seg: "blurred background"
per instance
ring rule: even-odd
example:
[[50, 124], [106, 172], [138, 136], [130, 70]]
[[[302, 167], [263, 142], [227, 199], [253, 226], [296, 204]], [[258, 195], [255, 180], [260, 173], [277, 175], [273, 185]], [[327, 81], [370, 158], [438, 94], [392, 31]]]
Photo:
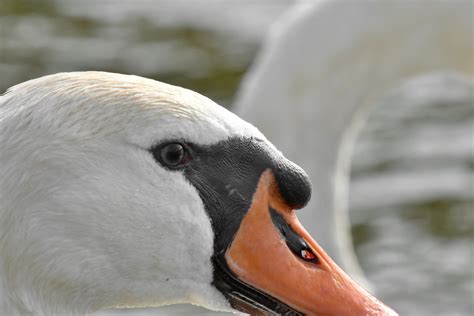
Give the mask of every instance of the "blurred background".
[[[350, 195], [350, 212], [355, 249], [364, 271], [377, 290], [378, 296], [402, 315], [474, 315], [474, 249], [474, 95], [472, 82], [452, 74], [442, 75], [438, 74], [417, 79], [389, 92], [372, 113], [357, 141], [352, 164]], [[199, 92], [230, 108], [243, 75], [251, 64], [268, 29], [294, 2], [286, 0], [202, 1], [159, 1], [145, 0], [125, 1], [103, 0], [0, 0], [0, 92], [17, 83], [48, 74], [65, 71], [100, 70], [139, 75], [182, 86]]]

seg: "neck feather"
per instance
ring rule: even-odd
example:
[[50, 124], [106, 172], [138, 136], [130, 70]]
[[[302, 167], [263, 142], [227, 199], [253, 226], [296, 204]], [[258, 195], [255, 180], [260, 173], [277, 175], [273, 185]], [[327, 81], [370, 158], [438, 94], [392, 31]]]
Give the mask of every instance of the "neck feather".
[[[302, 166], [309, 174], [313, 183], [313, 196], [305, 212], [301, 212], [301, 218], [308, 230], [343, 268], [356, 279], [360, 273], [352, 248], [347, 207], [348, 174], [353, 144], [358, 131], [371, 107], [390, 89], [396, 88], [405, 81], [427, 73], [445, 71], [456, 72], [472, 77], [474, 72], [474, 62], [470, 53], [473, 48], [471, 6], [469, 1], [444, 1], [427, 4], [426, 0], [404, 1], [370, 1], [350, 3], [343, 1], [318, 1], [309, 8], [305, 5], [291, 12], [276, 24], [265, 44], [257, 62], [245, 79], [236, 103], [236, 112], [255, 125], [290, 159]], [[284, 124], [274, 124], [284, 118]]]

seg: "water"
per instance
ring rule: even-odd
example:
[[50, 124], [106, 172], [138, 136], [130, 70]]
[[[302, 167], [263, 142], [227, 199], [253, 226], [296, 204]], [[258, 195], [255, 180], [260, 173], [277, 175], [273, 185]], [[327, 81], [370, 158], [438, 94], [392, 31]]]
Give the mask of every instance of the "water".
[[444, 75], [420, 78], [389, 94], [372, 113], [356, 144], [352, 168], [351, 197], [351, 214], [357, 255], [370, 280], [377, 286], [379, 296], [403, 315], [472, 315], [474, 291], [473, 266], [474, 210], [474, 105], [473, 84], [462, 78]]
[[250, 1], [242, 7], [239, 1], [189, 1], [164, 1], [142, 0], [133, 1], [93, 0], [76, 1], [72, 0], [53, 1], [49, 0], [1, 0], [0, 8], [0, 91], [11, 85], [32, 78], [55, 72], [81, 70], [100, 70], [136, 74], [187, 87], [202, 93], [227, 106], [242, 76], [250, 63], [269, 24], [288, 7], [290, 0], [266, 1], [262, 4]]
[[[436, 76], [418, 80], [390, 93], [372, 114], [356, 145], [352, 168], [351, 197], [351, 215], [355, 247], [362, 266], [384, 300], [404, 315], [473, 315], [474, 282], [473, 277], [474, 193], [474, 113], [472, 84], [453, 76]], [[243, 75], [254, 58], [262, 38], [272, 21], [288, 8], [290, 1], [230, 1], [223, 4], [219, 1], [136, 1], [1, 0], [0, 12], [0, 91], [25, 80], [54, 72], [80, 70], [101, 70], [136, 74], [187, 87], [207, 95], [228, 107]], [[163, 314], [171, 314], [170, 309], [164, 309]]]

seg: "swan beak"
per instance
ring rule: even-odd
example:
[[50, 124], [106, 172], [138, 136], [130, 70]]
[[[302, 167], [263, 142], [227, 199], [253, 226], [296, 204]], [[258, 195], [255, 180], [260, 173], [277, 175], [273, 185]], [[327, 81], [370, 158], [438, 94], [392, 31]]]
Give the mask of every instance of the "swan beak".
[[271, 170], [267, 170], [261, 175], [249, 210], [243, 219], [235, 236], [225, 254], [225, 259], [229, 268], [236, 277], [247, 284], [285, 304], [295, 310], [308, 315], [336, 315], [340, 316], [349, 315], [398, 315], [394, 311], [386, 306], [350, 279], [331, 259], [302, 226], [295, 215], [295, 211], [290, 208], [280, 196], [276, 180]]

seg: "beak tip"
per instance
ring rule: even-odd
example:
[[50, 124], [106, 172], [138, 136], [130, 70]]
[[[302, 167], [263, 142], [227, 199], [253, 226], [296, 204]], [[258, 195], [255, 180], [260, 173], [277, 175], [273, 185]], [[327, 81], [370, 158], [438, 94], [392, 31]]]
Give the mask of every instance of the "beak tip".
[[368, 315], [381, 316], [398, 316], [399, 314], [389, 307], [380, 301], [377, 300], [377, 305], [374, 310], [373, 313], [369, 313]]
[[399, 316], [399, 314], [395, 311], [389, 307], [387, 307], [387, 309], [386, 316]]

